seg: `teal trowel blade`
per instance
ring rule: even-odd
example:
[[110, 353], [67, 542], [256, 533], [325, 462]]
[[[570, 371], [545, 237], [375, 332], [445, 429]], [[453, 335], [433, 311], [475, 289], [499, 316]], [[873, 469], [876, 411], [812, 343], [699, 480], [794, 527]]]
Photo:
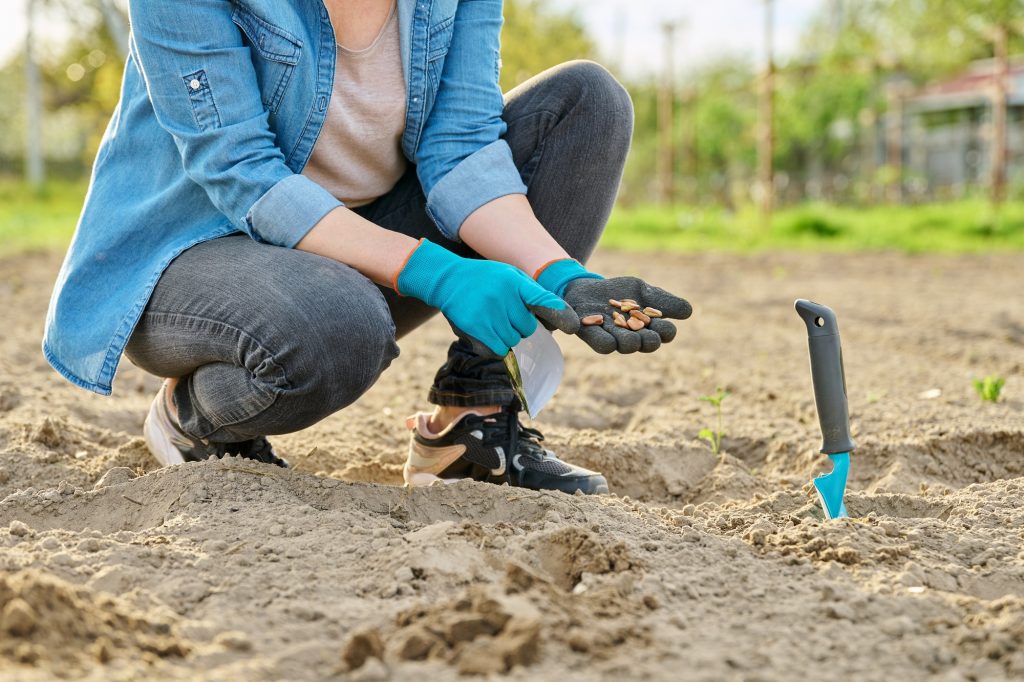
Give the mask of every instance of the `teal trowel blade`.
[[848, 452], [828, 455], [833, 463], [833, 470], [814, 479], [813, 484], [817, 492], [827, 519], [847, 518], [848, 514], [844, 502], [844, 496], [850, 465], [850, 456]]

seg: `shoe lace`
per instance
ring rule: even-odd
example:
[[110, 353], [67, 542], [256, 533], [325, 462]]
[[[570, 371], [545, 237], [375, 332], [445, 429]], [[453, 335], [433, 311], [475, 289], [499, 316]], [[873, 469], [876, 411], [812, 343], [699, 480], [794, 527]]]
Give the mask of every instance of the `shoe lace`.
[[518, 418], [518, 411], [506, 410], [499, 413], [483, 417], [484, 424], [492, 428], [485, 429], [484, 445], [497, 445], [506, 446], [509, 451], [507, 455], [510, 459], [517, 454], [537, 460], [543, 460], [546, 455], [546, 451], [540, 443], [544, 440], [543, 434], [537, 429], [524, 426]]

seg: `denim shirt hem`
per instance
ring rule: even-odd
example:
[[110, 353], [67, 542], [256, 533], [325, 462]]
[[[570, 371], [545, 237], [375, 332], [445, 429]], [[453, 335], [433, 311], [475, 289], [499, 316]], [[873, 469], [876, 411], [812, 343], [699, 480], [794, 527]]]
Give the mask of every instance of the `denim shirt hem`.
[[138, 298], [128, 314], [122, 321], [114, 335], [108, 343], [103, 363], [94, 382], [81, 378], [58, 359], [58, 353], [49, 342], [51, 330], [48, 326], [44, 333], [42, 347], [44, 356], [51, 366], [66, 379], [75, 385], [102, 395], [110, 395], [112, 391], [112, 383], [127, 343], [139, 320], [160, 277], [169, 264], [184, 251], [199, 243], [238, 232], [233, 226], [226, 226], [220, 230], [201, 236], [174, 250], [167, 258], [162, 261], [153, 278], [148, 282], [142, 295]]
[[525, 194], [527, 189], [514, 163], [510, 147], [504, 139], [499, 139], [474, 152], [453, 168], [434, 185], [427, 198], [426, 210], [441, 232], [450, 240], [460, 242], [459, 231], [466, 218], [480, 207], [497, 198], [512, 194]]
[[109, 396], [112, 392], [112, 387], [109, 381], [105, 384], [95, 383], [82, 379], [64, 366], [57, 357], [56, 353], [50, 348], [48, 341], [45, 337], [41, 346], [44, 357], [54, 370], [55, 370], [64, 378], [76, 386], [86, 389], [104, 396]]

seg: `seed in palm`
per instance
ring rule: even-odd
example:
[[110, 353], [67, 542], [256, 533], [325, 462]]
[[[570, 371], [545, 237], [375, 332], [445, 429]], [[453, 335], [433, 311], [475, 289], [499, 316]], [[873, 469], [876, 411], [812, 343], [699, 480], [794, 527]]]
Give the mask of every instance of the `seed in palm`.
[[[651, 320], [650, 316], [641, 311], [638, 303], [632, 299], [624, 299], [620, 301], [615, 299], [609, 299], [609, 304], [620, 310], [612, 310], [612, 316], [613, 322], [617, 327], [638, 331], [647, 326]], [[596, 314], [580, 320], [583, 324], [587, 324], [586, 319], [597, 318]], [[628, 313], [627, 317], [621, 313]], [[655, 310], [648, 307], [647, 310]], [[600, 321], [603, 322], [603, 316]]]
[[638, 310], [630, 310], [630, 316], [635, 319], [640, 320], [645, 326], [651, 323], [651, 317], [642, 312]]

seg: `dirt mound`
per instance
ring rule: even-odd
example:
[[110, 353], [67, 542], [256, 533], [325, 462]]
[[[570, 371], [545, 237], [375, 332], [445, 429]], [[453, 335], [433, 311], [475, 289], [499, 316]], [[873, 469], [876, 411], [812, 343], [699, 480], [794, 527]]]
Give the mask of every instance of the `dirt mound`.
[[1024, 439], [1020, 430], [988, 430], [947, 433], [931, 438], [910, 440], [903, 443], [885, 443], [873, 438], [856, 452], [859, 467], [858, 482], [864, 479], [866, 472], [873, 472], [871, 481], [864, 481], [864, 488], [877, 491], [906, 492], [917, 492], [922, 488], [938, 487], [955, 490], [974, 483], [990, 482], [1024, 475]]
[[151, 662], [161, 658], [187, 656], [191, 646], [177, 635], [172, 622], [156, 620], [112, 596], [74, 585], [37, 571], [26, 570], [14, 573], [0, 572], [0, 628], [4, 635], [0, 642], [0, 665], [14, 665], [69, 668], [82, 668], [97, 664], [106, 664], [116, 658], [129, 658]]
[[[504, 674], [518, 666], [528, 668], [544, 655], [562, 658], [584, 653], [602, 660], [613, 659], [628, 648], [635, 653], [651, 642], [638, 616], [658, 606], [654, 598], [628, 598], [630, 583], [604, 584], [593, 589], [582, 581], [588, 572], [582, 571], [567, 595], [562, 566], [554, 568], [555, 578], [513, 561], [506, 565], [504, 586], [470, 587], [458, 598], [439, 604], [421, 604], [398, 614], [392, 626], [381, 629], [359, 630], [350, 637], [341, 656], [350, 670], [358, 670], [374, 657], [393, 666], [415, 661], [436, 662], [449, 666], [461, 674]], [[615, 564], [623, 558], [595, 562], [588, 551], [594, 540], [585, 534], [569, 539], [561, 532], [551, 542], [585, 552], [577, 558], [597, 571], [592, 576], [624, 569]]]
[[398, 616], [396, 632], [388, 637], [387, 647], [390, 655], [400, 660], [411, 661], [434, 659], [453, 665], [461, 673], [487, 674], [508, 672], [514, 665], [529, 666], [539, 658], [541, 622], [539, 612], [527, 600], [514, 600], [503, 595], [489, 596], [486, 590], [471, 590], [465, 597], [437, 606], [407, 611]]

